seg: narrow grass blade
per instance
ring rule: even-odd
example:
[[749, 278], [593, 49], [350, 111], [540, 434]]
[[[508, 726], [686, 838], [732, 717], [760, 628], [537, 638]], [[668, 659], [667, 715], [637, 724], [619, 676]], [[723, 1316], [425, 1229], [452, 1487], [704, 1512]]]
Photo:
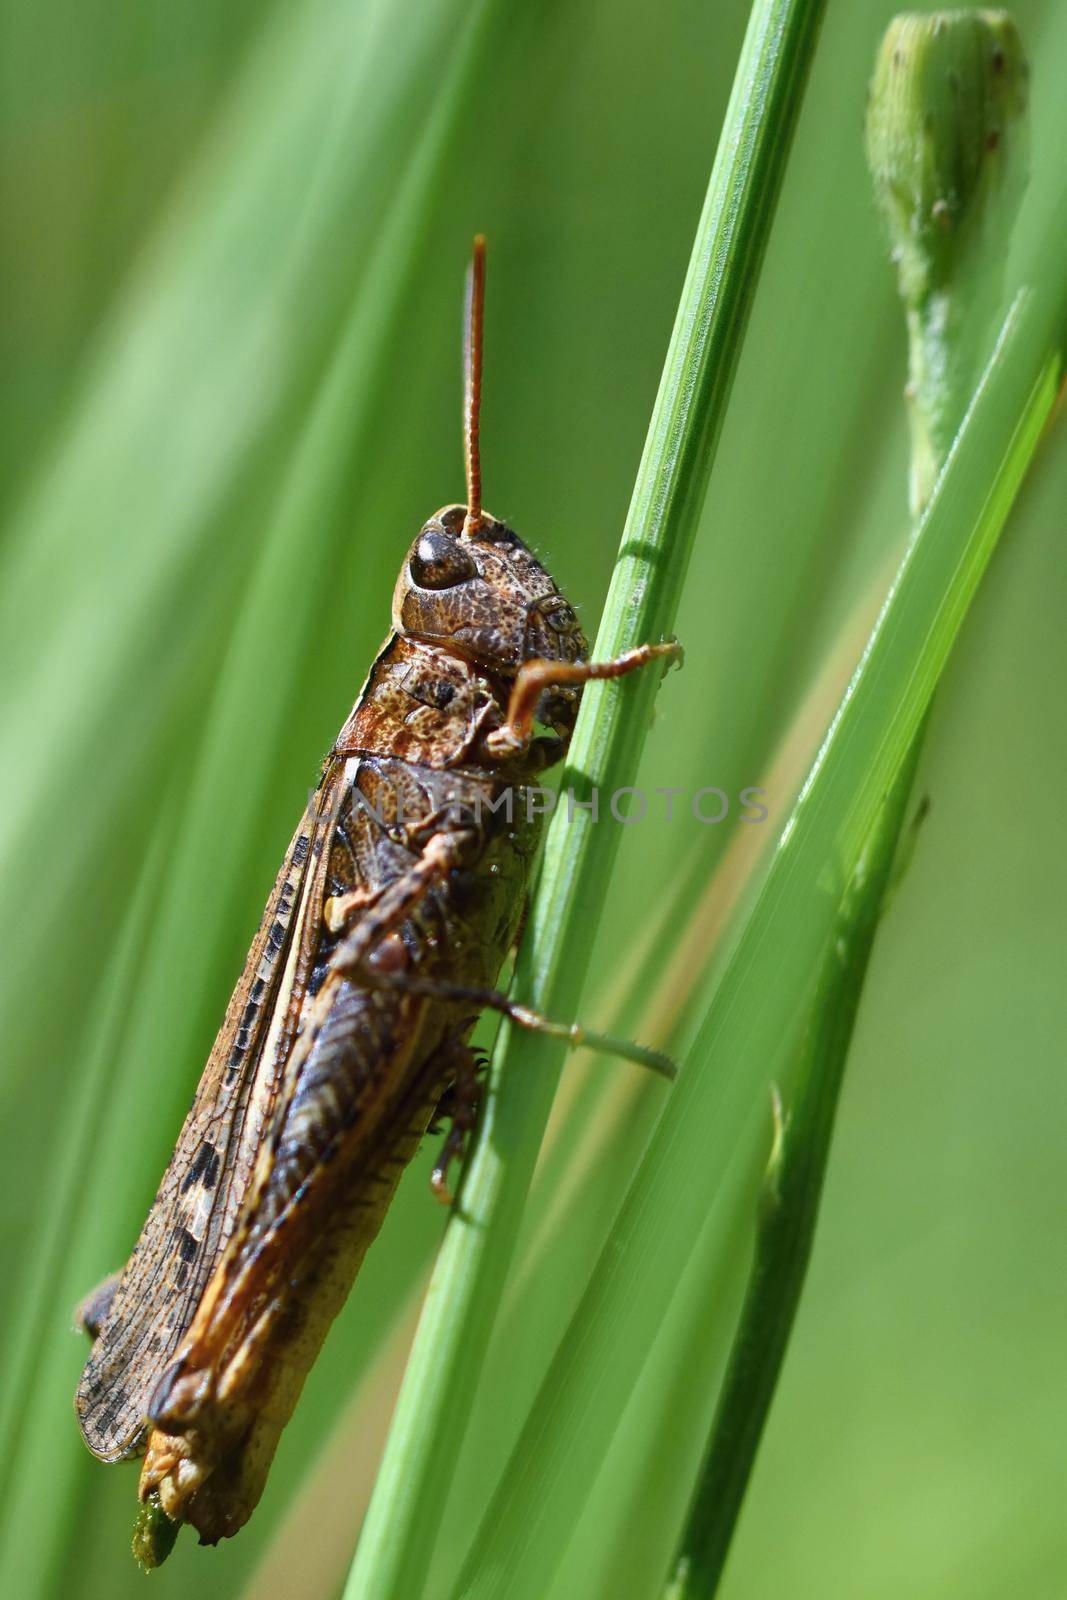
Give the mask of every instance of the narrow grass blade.
[[78, 1472], [84, 1462], [72, 1407], [71, 1369], [86, 1352], [89, 1342], [73, 1328], [73, 1309], [94, 1284], [82, 1245], [94, 1232], [83, 1211], [93, 1190], [98, 1136], [113, 1108], [108, 1083], [114, 1060], [121, 1054], [129, 1023], [129, 1003], [144, 968], [146, 944], [154, 924], [158, 886], [166, 864], [174, 807], [163, 805], [156, 834], [128, 908], [124, 926], [86, 1031], [78, 1083], [72, 1087], [69, 1106], [57, 1108], [57, 1180], [48, 1202], [30, 1275], [16, 1304], [15, 1346], [6, 1373], [4, 1404], [0, 1417], [0, 1491], [6, 1511], [0, 1530], [0, 1568], [10, 1592], [32, 1597], [49, 1593], [67, 1553], [57, 1532], [72, 1522]]
[[755, 1255], [704, 1462], [663, 1600], [708, 1600], [716, 1593], [786, 1353], [810, 1259], [841, 1084], [875, 938], [883, 914], [921, 748], [919, 739], [913, 742], [847, 888], [831, 932], [816, 988], [797, 1077], [785, 1112], [775, 1090], [776, 1134], [758, 1206]]

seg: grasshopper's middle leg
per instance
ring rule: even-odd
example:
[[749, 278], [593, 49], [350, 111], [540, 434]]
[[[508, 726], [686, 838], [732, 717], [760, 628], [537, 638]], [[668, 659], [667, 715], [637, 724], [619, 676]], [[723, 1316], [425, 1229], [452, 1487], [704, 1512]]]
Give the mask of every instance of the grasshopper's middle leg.
[[358, 974], [360, 982], [371, 988], [390, 989], [451, 1002], [466, 1002], [479, 1008], [496, 1011], [524, 1029], [563, 1040], [573, 1049], [585, 1048], [633, 1062], [671, 1080], [675, 1079], [677, 1068], [669, 1056], [644, 1046], [587, 1029], [578, 1023], [567, 1024], [554, 1021], [535, 1010], [512, 1000], [501, 991], [452, 984], [434, 979], [423, 979], [405, 972], [391, 972], [361, 964]]
[[556, 1023], [534, 1009], [513, 1001], [499, 990], [458, 985], [400, 970], [390, 970], [387, 963], [371, 964], [376, 949], [408, 918], [434, 884], [442, 881], [459, 862], [470, 838], [462, 831], [433, 834], [415, 864], [383, 892], [371, 910], [363, 910], [363, 902], [353, 907], [356, 925], [334, 952], [330, 969], [337, 974], [353, 974], [368, 988], [390, 989], [447, 1001], [465, 1003], [500, 1013], [520, 1027], [564, 1040], [572, 1049], [583, 1047], [629, 1060], [671, 1079], [677, 1074], [673, 1061], [658, 1051], [583, 1028], [579, 1023]]

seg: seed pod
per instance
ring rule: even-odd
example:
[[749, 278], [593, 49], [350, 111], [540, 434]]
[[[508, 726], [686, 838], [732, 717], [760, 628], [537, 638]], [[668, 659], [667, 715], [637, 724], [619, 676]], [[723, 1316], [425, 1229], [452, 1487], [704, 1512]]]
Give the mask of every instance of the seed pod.
[[914, 307], [950, 283], [995, 194], [1010, 188], [1010, 202], [1022, 192], [1025, 161], [1022, 136], [1028, 84], [1028, 67], [1014, 19], [1005, 11], [962, 10], [897, 16], [887, 29], [877, 60], [868, 104], [867, 153], [879, 204], [884, 215], [905, 301]]

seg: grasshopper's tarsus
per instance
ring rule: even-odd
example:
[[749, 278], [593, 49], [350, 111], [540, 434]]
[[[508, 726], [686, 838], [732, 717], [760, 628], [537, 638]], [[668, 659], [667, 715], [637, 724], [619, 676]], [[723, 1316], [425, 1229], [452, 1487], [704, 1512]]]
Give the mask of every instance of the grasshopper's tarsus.
[[435, 1198], [446, 1207], [451, 1207], [455, 1198], [448, 1182], [448, 1172], [453, 1161], [462, 1159], [465, 1153], [466, 1143], [465, 1134], [453, 1123], [443, 1142], [436, 1162], [431, 1174], [430, 1183]]

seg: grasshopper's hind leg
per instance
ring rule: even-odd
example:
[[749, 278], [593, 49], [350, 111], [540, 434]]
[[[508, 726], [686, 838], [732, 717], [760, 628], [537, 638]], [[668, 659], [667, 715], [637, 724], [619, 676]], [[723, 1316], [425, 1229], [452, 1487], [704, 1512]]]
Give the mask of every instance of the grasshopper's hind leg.
[[109, 1312], [121, 1277], [121, 1271], [109, 1275], [78, 1303], [74, 1313], [74, 1325], [76, 1330], [85, 1333], [93, 1342], [97, 1338]]

